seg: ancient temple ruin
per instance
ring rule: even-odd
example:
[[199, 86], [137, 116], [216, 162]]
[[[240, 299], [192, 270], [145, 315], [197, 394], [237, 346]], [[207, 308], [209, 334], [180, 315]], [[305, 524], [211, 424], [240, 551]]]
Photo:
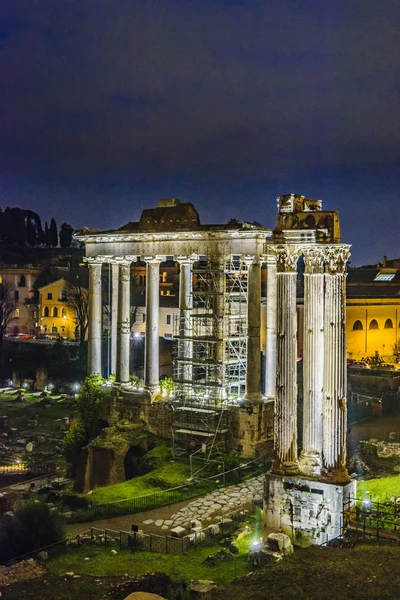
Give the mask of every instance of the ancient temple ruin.
[[[274, 244], [268, 248], [276, 264], [276, 377], [274, 461], [271, 473], [266, 476], [266, 490], [264, 506], [266, 530], [284, 530], [296, 544], [320, 544], [341, 534], [344, 502], [355, 495], [355, 482], [351, 481], [346, 468], [346, 395], [345, 288], [346, 266], [349, 256], [349, 246], [341, 243], [338, 217], [336, 212], [323, 212], [320, 202], [311, 201], [299, 196], [289, 195], [278, 198], [278, 220], [274, 235]], [[296, 282], [300, 256], [304, 262], [304, 327], [302, 452], [298, 455], [297, 390], [297, 360]]]
[[[257, 223], [239, 223], [235, 220], [223, 225], [202, 225], [194, 205], [173, 199], [159, 201], [157, 208], [144, 210], [140, 221], [128, 223], [117, 231], [101, 232], [82, 232], [75, 237], [85, 243], [89, 275], [90, 310], [89, 315], [89, 373], [102, 373], [101, 354], [102, 322], [101, 289], [102, 270], [106, 264], [112, 270], [112, 318], [111, 341], [112, 369], [115, 373], [118, 397], [124, 396], [127, 402], [138, 393], [129, 388], [129, 362], [130, 340], [129, 312], [131, 263], [140, 260], [146, 263], [146, 318], [144, 388], [141, 394], [144, 403], [151, 403], [159, 392], [159, 269], [164, 260], [175, 261], [179, 264], [179, 316], [176, 320], [174, 336], [174, 378], [177, 388], [172, 408], [173, 419], [170, 427], [175, 441], [183, 443], [191, 440], [206, 446], [209, 452], [217, 446], [239, 449], [247, 456], [254, 455], [257, 445], [271, 437], [272, 427], [268, 430], [267, 413], [271, 415], [273, 391], [268, 401], [261, 393], [261, 363], [260, 346], [261, 324], [261, 266], [266, 260], [266, 241], [272, 232]], [[274, 369], [269, 366], [268, 371], [275, 381]]]
[[[256, 223], [239, 223], [235, 220], [223, 225], [203, 225], [193, 205], [170, 199], [160, 201], [156, 208], [144, 210], [139, 222], [130, 222], [117, 231], [82, 231], [75, 237], [85, 244], [90, 276], [89, 373], [101, 373], [102, 303], [101, 299], [102, 271], [105, 264], [111, 273], [111, 359], [116, 378], [114, 389], [114, 406], [117, 416], [139, 415], [153, 432], [173, 438], [174, 442], [184, 444], [191, 441], [201, 446], [209, 457], [214, 449], [240, 451], [244, 457], [252, 457], [262, 452], [264, 443], [274, 438], [274, 459], [272, 471], [266, 478], [265, 511], [265, 530], [280, 529], [308, 543], [320, 543], [338, 534], [344, 501], [355, 492], [346, 469], [346, 357], [345, 334], [345, 283], [349, 246], [341, 243], [337, 212], [322, 210], [322, 203], [293, 194], [278, 197], [278, 219], [273, 232]], [[179, 263], [179, 313], [174, 326], [174, 379], [178, 387], [173, 402], [153, 403], [159, 391], [159, 269], [166, 259]], [[129, 320], [131, 264], [138, 260], [146, 264], [146, 314], [144, 390], [130, 388], [129, 358], [131, 333]], [[296, 290], [300, 269], [304, 266], [304, 324], [302, 449], [298, 452], [297, 338]], [[261, 267], [267, 268], [266, 325], [262, 333]], [[261, 335], [265, 336], [265, 393], [261, 392]]]

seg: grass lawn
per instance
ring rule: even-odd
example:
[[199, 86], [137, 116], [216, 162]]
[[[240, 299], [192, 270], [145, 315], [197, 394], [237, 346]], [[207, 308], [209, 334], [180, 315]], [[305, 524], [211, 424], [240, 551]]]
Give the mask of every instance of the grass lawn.
[[392, 476], [357, 482], [357, 495], [360, 497], [371, 495], [374, 502], [389, 502], [391, 498], [400, 496], [400, 475]]
[[188, 463], [176, 462], [171, 461], [163, 464], [159, 467], [144, 475], [133, 478], [135, 479], [104, 487], [96, 488], [90, 496], [90, 503], [100, 504], [122, 500], [153, 493], [161, 490], [184, 485], [190, 475]]
[[[231, 560], [222, 562], [215, 567], [203, 565], [205, 558], [221, 549], [219, 544], [207, 545], [190, 550], [187, 555], [165, 554], [150, 552], [136, 552], [132, 553], [128, 550], [119, 550], [116, 556], [111, 555], [111, 547], [86, 546], [73, 553], [65, 555], [51, 561], [49, 565], [54, 574], [64, 575], [67, 571], [72, 571], [77, 574], [98, 577], [134, 576], [147, 572], [163, 572], [176, 581], [196, 579], [210, 579], [222, 585], [226, 585], [234, 579], [250, 573], [250, 565], [247, 559], [247, 551], [232, 556]], [[85, 561], [86, 556], [90, 559]]]

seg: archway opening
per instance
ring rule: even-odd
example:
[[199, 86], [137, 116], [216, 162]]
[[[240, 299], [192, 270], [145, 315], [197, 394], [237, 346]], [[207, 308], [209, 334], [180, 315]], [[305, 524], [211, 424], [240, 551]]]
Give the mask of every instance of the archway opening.
[[125, 475], [125, 479], [129, 480], [133, 478], [146, 472], [146, 461], [143, 460], [146, 454], [146, 450], [139, 446], [131, 446], [125, 456], [124, 463]]

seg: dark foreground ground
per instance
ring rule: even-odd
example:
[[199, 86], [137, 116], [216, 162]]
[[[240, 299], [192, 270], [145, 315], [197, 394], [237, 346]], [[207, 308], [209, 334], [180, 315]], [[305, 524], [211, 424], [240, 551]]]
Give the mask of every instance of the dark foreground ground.
[[[400, 597], [400, 575], [398, 566], [400, 562], [400, 546], [367, 543], [359, 545], [352, 549], [316, 547], [294, 551], [295, 555], [280, 562], [219, 587], [212, 600], [348, 600], [375, 600], [396, 599]], [[41, 578], [3, 588], [3, 598], [11, 600], [23, 599], [64, 600], [75, 598], [82, 600], [123, 600], [130, 592], [130, 578], [134, 576], [135, 555], [132, 555], [131, 570], [124, 563], [125, 575], [117, 577], [96, 574], [96, 564], [93, 564], [93, 576], [82, 574], [79, 578], [73, 579], [65, 575], [66, 562], [46, 565], [46, 572]], [[175, 588], [173, 591], [153, 589], [170, 600], [184, 600], [188, 598], [187, 591]], [[168, 574], [176, 581], [181, 581], [179, 564], [174, 561], [173, 570]], [[153, 554], [153, 561], [149, 566], [153, 572], [157, 570], [157, 556]], [[193, 560], [189, 555], [178, 559], [187, 562]], [[166, 566], [160, 556], [159, 570]], [[209, 568], [209, 580], [213, 577], [212, 568]]]

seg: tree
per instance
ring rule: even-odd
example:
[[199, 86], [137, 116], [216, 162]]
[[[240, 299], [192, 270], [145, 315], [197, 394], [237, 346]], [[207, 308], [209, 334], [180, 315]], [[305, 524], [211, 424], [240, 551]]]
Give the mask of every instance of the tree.
[[110, 387], [105, 386], [105, 381], [98, 373], [87, 377], [82, 386], [78, 399], [78, 410], [80, 423], [84, 430], [87, 441], [97, 436], [100, 432], [104, 425], [103, 416], [106, 404], [110, 398], [111, 392]]
[[68, 248], [71, 246], [72, 238], [74, 230], [72, 226], [70, 225], [65, 222], [63, 222], [60, 228], [59, 235], [59, 242], [61, 247], [64, 248]]
[[3, 344], [4, 334], [8, 325], [13, 318], [17, 304], [14, 293], [14, 288], [9, 281], [3, 280], [0, 286], [0, 363], [1, 371], [3, 371], [4, 363], [4, 349]]
[[49, 241], [49, 245], [53, 247], [57, 247], [58, 245], [58, 232], [56, 223], [54, 219], [55, 218], [52, 218], [50, 224], [49, 231], [48, 229]]
[[76, 323], [79, 331], [79, 347], [81, 358], [83, 355], [84, 347], [88, 325], [88, 290], [77, 284], [68, 283], [66, 290], [66, 304], [74, 311]]

